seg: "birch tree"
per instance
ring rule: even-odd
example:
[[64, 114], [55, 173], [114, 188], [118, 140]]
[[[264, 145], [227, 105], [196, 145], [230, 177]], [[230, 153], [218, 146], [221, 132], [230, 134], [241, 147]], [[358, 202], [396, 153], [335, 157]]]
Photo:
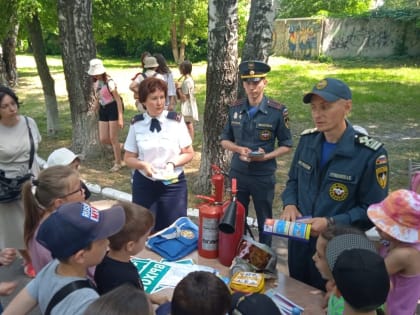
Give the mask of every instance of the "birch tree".
[[206, 93], [206, 101], [204, 115], [204, 122], [201, 161], [198, 180], [194, 187], [200, 192], [209, 191], [210, 183], [210, 172], [211, 164], [216, 164], [227, 170], [230, 162], [230, 156], [222, 148], [218, 139], [226, 122], [227, 118], [228, 104], [232, 104], [236, 100], [237, 80], [238, 36], [238, 18], [237, 14], [238, 4], [238, 0], [210, 0], [208, 3], [208, 50], [206, 80], [207, 84]]
[[91, 0], [58, 0], [58, 16], [63, 64], [64, 71], [71, 113], [72, 127], [72, 135], [73, 151], [80, 152], [87, 157], [92, 157], [101, 152], [98, 135], [97, 120], [97, 116], [93, 109], [93, 92], [91, 80], [87, 74], [90, 59], [94, 58], [96, 53], [93, 36], [92, 27], [92, 4]]

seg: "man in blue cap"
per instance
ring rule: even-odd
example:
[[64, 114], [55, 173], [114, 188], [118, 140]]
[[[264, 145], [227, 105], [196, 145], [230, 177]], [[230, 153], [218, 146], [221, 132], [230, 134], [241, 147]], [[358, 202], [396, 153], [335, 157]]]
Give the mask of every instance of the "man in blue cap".
[[380, 142], [371, 138], [365, 134], [356, 131], [346, 118], [352, 108], [352, 93], [348, 86], [342, 81], [331, 78], [326, 78], [318, 82], [310, 92], [303, 96], [303, 103], [310, 103], [312, 118], [316, 128], [303, 131], [289, 171], [289, 178], [282, 196], [284, 210], [279, 218], [293, 222], [301, 217], [311, 217], [302, 221], [311, 224], [311, 237], [308, 243], [301, 242], [289, 239], [288, 258], [289, 272], [292, 277], [325, 291], [325, 282], [315, 267], [312, 257], [316, 251], [316, 237], [331, 224], [351, 225], [365, 230], [373, 226], [367, 215], [367, 209], [370, 204], [379, 202], [387, 196], [388, 190], [388, 160], [387, 153]]
[[288, 124], [288, 112], [285, 106], [264, 96], [264, 90], [267, 83], [266, 75], [270, 70], [270, 66], [260, 61], [244, 61], [239, 66], [240, 76], [247, 98], [239, 100], [229, 107], [228, 120], [221, 136], [221, 144], [223, 148], [233, 152], [229, 177], [237, 179], [238, 190], [237, 199], [244, 205], [247, 214], [251, 196], [257, 216], [259, 235], [259, 242], [264, 243], [271, 246], [271, 236], [264, 234], [263, 230], [265, 219], [272, 218], [272, 203], [274, 198], [275, 184], [275, 173], [277, 166], [276, 158], [290, 152], [292, 144], [291, 133]]

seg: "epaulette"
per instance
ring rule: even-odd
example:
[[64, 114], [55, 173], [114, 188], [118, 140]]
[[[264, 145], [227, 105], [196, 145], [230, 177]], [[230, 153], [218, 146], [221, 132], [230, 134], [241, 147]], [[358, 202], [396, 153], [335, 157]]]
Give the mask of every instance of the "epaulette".
[[139, 121], [140, 121], [144, 120], [144, 116], [143, 114], [139, 114], [135, 116], [131, 119], [131, 124], [133, 124]]
[[235, 103], [230, 104], [230, 107], [240, 106], [244, 104], [246, 101], [246, 100], [244, 97], [243, 99], [239, 99], [234, 102]]
[[182, 115], [181, 114], [174, 111], [169, 111], [167, 115], [167, 119], [175, 120], [176, 121], [180, 122], [182, 117]]
[[284, 105], [278, 102], [271, 99], [267, 100], [267, 105], [270, 107], [277, 109], [283, 109], [284, 107]]
[[355, 142], [364, 146], [372, 150], [377, 151], [383, 144], [380, 142], [374, 139], [369, 136], [365, 135], [361, 133], [356, 133], [355, 136]]
[[310, 128], [305, 130], [299, 135], [303, 136], [301, 135], [306, 135], [311, 134], [317, 132], [318, 132], [317, 128]]

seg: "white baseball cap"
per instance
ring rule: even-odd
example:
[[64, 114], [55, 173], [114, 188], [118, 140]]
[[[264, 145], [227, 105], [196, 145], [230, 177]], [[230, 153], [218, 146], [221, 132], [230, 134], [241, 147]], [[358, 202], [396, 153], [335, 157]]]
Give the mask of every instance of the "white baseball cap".
[[74, 153], [70, 150], [66, 148], [60, 148], [55, 150], [49, 155], [49, 156], [47, 160], [46, 168], [59, 165], [66, 166], [73, 162], [76, 158], [80, 157]]

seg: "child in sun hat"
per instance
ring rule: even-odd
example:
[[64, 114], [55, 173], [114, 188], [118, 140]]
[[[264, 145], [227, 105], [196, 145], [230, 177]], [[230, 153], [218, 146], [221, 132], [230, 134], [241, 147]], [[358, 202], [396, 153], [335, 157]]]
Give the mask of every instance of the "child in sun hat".
[[379, 234], [384, 241], [380, 248], [380, 253], [385, 259], [385, 263], [391, 280], [392, 286], [386, 301], [386, 309], [388, 314], [408, 315], [412, 315], [416, 312], [417, 302], [420, 297], [420, 195], [413, 191], [402, 189], [390, 193], [381, 203], [373, 204], [368, 208], [368, 216], [375, 225]]

